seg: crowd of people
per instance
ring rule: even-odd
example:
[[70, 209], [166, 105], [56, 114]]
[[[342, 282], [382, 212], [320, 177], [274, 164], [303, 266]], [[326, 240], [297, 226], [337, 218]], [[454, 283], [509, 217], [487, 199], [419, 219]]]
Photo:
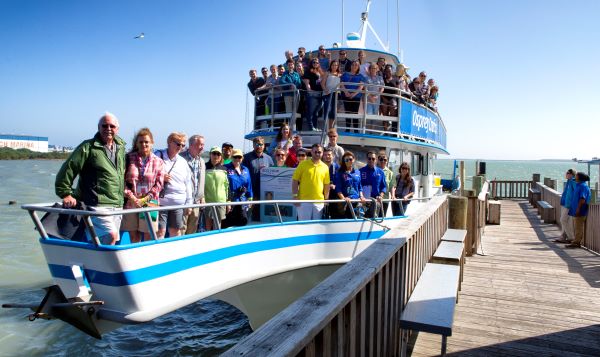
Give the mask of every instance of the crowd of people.
[[554, 241], [566, 244], [565, 248], [577, 248], [581, 246], [585, 231], [585, 222], [588, 214], [588, 210], [591, 197], [591, 191], [587, 183], [590, 179], [588, 175], [582, 172], [577, 172], [573, 169], [568, 169], [565, 174], [566, 183], [561, 198], [561, 214], [560, 219], [562, 230], [562, 237]]
[[[131, 150], [126, 153], [126, 142], [118, 136], [119, 122], [116, 116], [107, 112], [98, 121], [98, 131], [93, 138], [83, 141], [63, 164], [56, 177], [55, 192], [60, 197], [65, 208], [77, 207], [82, 203], [87, 210], [116, 214], [93, 216], [92, 221], [100, 243], [114, 245], [120, 240], [120, 231], [128, 231], [132, 243], [141, 242], [143, 233], [147, 241], [151, 229], [159, 239], [193, 233], [203, 230], [246, 225], [249, 220], [260, 221], [259, 207], [252, 207], [252, 200], [260, 198], [260, 171], [266, 167], [282, 167], [295, 168], [290, 189], [295, 200], [320, 201], [327, 199], [360, 199], [366, 209], [365, 216], [373, 217], [377, 208], [388, 208], [380, 203], [383, 198], [397, 198], [398, 202], [392, 202], [394, 215], [402, 215], [416, 190], [407, 162], [402, 164], [396, 178], [388, 166], [388, 158], [385, 152], [368, 152], [366, 166], [357, 169], [354, 155], [337, 144], [338, 135], [335, 129], [328, 129], [329, 144], [325, 147], [315, 143], [308, 152], [303, 146], [302, 137], [292, 133], [287, 124], [282, 125], [270, 148], [266, 149], [264, 138], [258, 137], [253, 138], [253, 150], [245, 154], [228, 142], [211, 148], [208, 163], [202, 157], [205, 141], [202, 135], [192, 135], [188, 139], [184, 133], [173, 132], [167, 137], [167, 148], [155, 150], [153, 134], [149, 128], [141, 128], [134, 136]], [[332, 204], [324, 211], [324, 202], [300, 202], [296, 205], [299, 220], [330, 218], [349, 218], [358, 204]], [[127, 213], [127, 209], [229, 202], [248, 202], [248, 204], [185, 208], [137, 213]]]
[[[333, 127], [334, 109], [334, 95], [336, 90], [341, 90], [338, 100], [342, 103], [341, 108], [347, 113], [358, 113], [362, 107], [366, 114], [375, 115], [398, 116], [398, 99], [392, 95], [400, 95], [427, 106], [436, 112], [439, 89], [434, 79], [428, 78], [425, 71], [420, 72], [418, 76], [411, 78], [406, 71], [410, 68], [401, 63], [396, 66], [386, 63], [385, 57], [379, 57], [375, 62], [367, 62], [365, 51], [359, 49], [357, 60], [352, 60], [347, 57], [347, 50], [339, 49], [337, 59], [332, 59], [331, 53], [321, 44], [316, 55], [307, 54], [304, 47], [299, 47], [296, 57], [291, 50], [285, 51], [285, 63], [280, 65], [271, 65], [269, 69], [263, 67], [259, 76], [255, 68], [249, 71], [250, 79], [247, 86], [255, 99], [256, 115], [285, 112], [289, 113], [293, 111], [293, 97], [295, 90], [299, 90], [300, 94], [297, 111], [306, 121], [306, 130], [317, 130], [317, 121], [319, 117], [328, 118], [329, 128]], [[347, 119], [347, 127], [358, 127], [358, 119]], [[269, 98], [268, 91], [275, 86], [278, 86], [273, 98]], [[367, 89], [366, 107], [362, 102], [363, 89]], [[304, 124], [301, 119], [295, 125], [301, 131]]]

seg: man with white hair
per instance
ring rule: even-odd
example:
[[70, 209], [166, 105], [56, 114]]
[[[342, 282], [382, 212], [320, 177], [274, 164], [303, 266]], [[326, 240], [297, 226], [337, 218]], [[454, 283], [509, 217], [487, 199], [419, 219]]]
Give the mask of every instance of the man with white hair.
[[[93, 138], [83, 141], [71, 154], [63, 164], [56, 177], [55, 184], [55, 192], [63, 201], [63, 207], [68, 208], [75, 207], [79, 201], [84, 203], [89, 210], [106, 212], [121, 211], [124, 202], [125, 143], [117, 134], [119, 129], [119, 123], [117, 118], [114, 114], [107, 112], [98, 121], [98, 131]], [[119, 231], [122, 215], [92, 217], [92, 222], [101, 243], [114, 245], [119, 239]], [[76, 188], [73, 188], [74, 180], [79, 177]]]

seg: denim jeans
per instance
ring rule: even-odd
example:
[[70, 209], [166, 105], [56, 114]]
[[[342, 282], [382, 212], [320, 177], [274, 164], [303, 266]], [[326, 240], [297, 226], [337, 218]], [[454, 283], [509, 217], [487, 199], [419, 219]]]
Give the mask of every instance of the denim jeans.
[[309, 129], [317, 128], [318, 117], [318, 113], [322, 106], [322, 96], [321, 92], [312, 91], [314, 92], [306, 92], [306, 117]]

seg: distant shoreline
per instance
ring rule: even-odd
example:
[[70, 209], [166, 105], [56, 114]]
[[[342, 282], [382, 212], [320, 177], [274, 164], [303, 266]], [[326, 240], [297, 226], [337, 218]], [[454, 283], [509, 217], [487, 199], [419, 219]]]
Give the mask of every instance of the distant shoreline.
[[70, 156], [71, 152], [38, 152], [32, 151], [28, 149], [14, 149], [5, 147], [0, 149], [0, 160], [64, 160]]

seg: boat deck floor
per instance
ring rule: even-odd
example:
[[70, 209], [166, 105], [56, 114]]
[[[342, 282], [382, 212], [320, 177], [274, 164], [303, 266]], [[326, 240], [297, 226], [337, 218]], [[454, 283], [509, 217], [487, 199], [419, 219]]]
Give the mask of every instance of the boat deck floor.
[[[563, 249], [564, 245], [552, 241], [561, 235], [558, 225], [543, 223], [527, 201], [515, 201], [503, 200], [502, 205], [501, 225], [486, 225], [482, 241], [484, 255], [477, 255], [467, 258], [463, 283], [456, 309], [453, 335], [448, 338], [448, 356], [600, 356], [600, 256], [583, 249]], [[419, 333], [411, 356], [423, 356], [440, 355], [441, 336]]]

